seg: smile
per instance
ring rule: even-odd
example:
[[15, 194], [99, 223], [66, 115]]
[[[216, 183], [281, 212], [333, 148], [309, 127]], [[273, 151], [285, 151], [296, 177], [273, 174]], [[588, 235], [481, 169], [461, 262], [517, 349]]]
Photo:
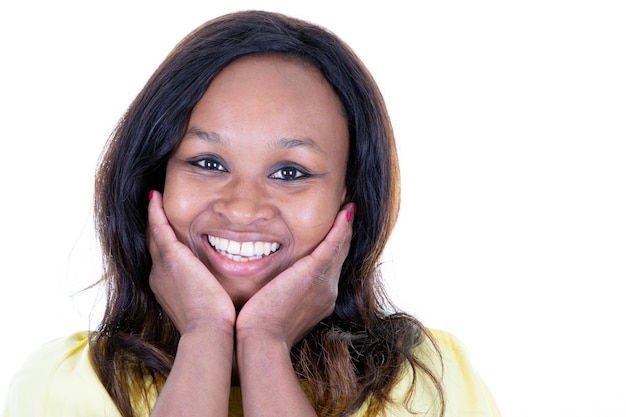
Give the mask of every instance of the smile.
[[239, 242], [223, 238], [208, 235], [208, 243], [220, 254], [235, 262], [245, 262], [258, 260], [275, 252], [280, 248], [280, 244], [275, 242], [264, 242], [260, 241], [254, 242]]

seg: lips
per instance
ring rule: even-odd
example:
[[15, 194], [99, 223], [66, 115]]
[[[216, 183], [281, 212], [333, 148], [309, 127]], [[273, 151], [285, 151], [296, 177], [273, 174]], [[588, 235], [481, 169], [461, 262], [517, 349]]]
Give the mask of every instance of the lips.
[[276, 242], [252, 241], [240, 242], [214, 236], [208, 235], [208, 243], [220, 254], [235, 262], [245, 262], [258, 260], [275, 252], [280, 248], [280, 244]]

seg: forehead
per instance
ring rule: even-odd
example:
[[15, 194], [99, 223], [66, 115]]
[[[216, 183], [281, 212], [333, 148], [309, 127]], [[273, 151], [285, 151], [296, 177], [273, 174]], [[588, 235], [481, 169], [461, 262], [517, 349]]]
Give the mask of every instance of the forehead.
[[249, 100], [259, 94], [266, 94], [271, 93], [272, 96], [280, 95], [286, 97], [290, 95], [302, 99], [307, 97], [311, 100], [320, 99], [325, 99], [333, 102], [340, 107], [343, 114], [343, 107], [329, 82], [325, 78], [319, 69], [309, 62], [303, 59], [289, 55], [277, 54], [247, 55], [234, 61], [222, 69], [211, 82], [207, 90], [207, 94], [235, 94]]
[[227, 66], [214, 78], [203, 96], [193, 109], [189, 123], [188, 132], [193, 129], [198, 129], [208, 132], [215, 132], [223, 138], [256, 136], [257, 140], [262, 137], [275, 140], [279, 137], [306, 138], [316, 141], [326, 138], [332, 142], [348, 142], [347, 121], [344, 115], [343, 107], [333, 88], [318, 69], [306, 61], [295, 57], [280, 55], [257, 55], [240, 58]]

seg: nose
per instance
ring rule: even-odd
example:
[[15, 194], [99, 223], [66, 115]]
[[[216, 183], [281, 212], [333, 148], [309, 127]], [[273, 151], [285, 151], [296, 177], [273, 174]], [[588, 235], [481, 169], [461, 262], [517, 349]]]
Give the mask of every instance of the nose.
[[231, 224], [240, 225], [248, 225], [259, 221], [268, 220], [274, 216], [275, 210], [270, 200], [270, 196], [265, 187], [257, 181], [253, 179], [240, 179], [232, 181], [221, 190], [217, 199], [214, 205], [214, 210], [221, 216], [226, 217]]

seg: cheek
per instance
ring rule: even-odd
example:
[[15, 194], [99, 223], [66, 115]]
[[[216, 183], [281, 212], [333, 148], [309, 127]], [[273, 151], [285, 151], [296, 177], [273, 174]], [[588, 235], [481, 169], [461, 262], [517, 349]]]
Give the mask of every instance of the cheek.
[[186, 191], [184, 185], [180, 184], [176, 184], [166, 180], [163, 195], [163, 206], [165, 214], [180, 240], [187, 241], [186, 236], [184, 232], [189, 230], [189, 226], [193, 218], [194, 206], [198, 204], [194, 199], [189, 197], [195, 194]]
[[308, 199], [293, 199], [289, 201], [289, 213], [283, 215], [288, 218], [288, 222], [295, 241], [295, 256], [303, 256], [311, 252], [324, 238], [332, 226], [339, 210], [342, 202], [339, 196], [330, 199], [327, 194]]

